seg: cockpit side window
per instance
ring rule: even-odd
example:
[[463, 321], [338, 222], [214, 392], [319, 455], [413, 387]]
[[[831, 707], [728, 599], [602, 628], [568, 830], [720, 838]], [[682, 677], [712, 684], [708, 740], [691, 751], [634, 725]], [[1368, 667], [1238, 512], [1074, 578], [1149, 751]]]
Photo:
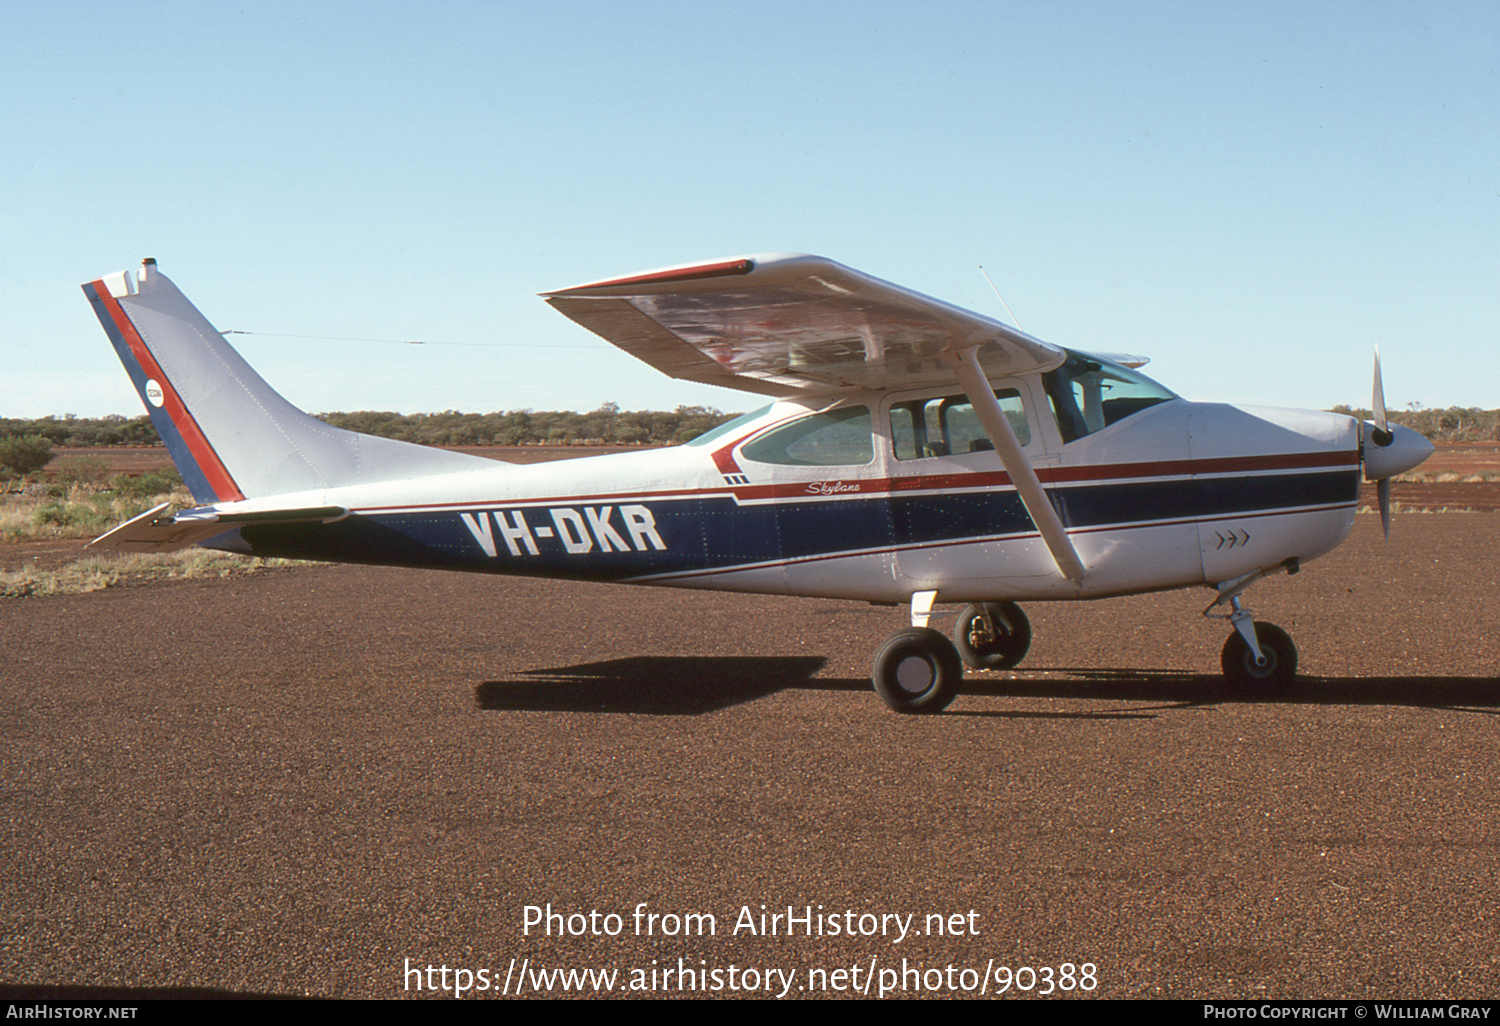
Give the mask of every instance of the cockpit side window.
[[1140, 411], [1177, 396], [1153, 380], [1133, 370], [1093, 356], [1069, 351], [1068, 358], [1061, 366], [1043, 375], [1043, 383], [1064, 444], [1100, 430]]
[[799, 466], [853, 466], [869, 464], [874, 458], [871, 412], [867, 406], [850, 406], [827, 411], [799, 419], [752, 440], [740, 448], [740, 455], [747, 460], [769, 464]]
[[[893, 450], [899, 460], [953, 455], [992, 449], [992, 444], [966, 396], [958, 395], [899, 402], [890, 407]], [[1031, 434], [1020, 395], [1015, 388], [996, 390], [995, 396], [1022, 446], [1029, 444]]]

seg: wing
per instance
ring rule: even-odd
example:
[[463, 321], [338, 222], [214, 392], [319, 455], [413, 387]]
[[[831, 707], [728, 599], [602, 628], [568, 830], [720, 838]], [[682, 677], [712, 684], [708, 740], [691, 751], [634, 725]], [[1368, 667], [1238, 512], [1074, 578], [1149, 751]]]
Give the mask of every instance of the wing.
[[770, 254], [681, 266], [543, 293], [548, 303], [581, 325], [670, 376], [779, 397], [861, 388], [874, 389], [953, 381], [953, 371], [941, 355], [978, 345], [978, 362], [989, 377], [1002, 377], [1055, 366], [1065, 358], [1062, 350], [991, 319], [875, 278], [821, 257], [793, 254]]
[[1000, 323], [815, 256], [785, 254], [753, 256], [676, 267], [544, 293], [549, 303], [581, 325], [671, 376], [776, 396], [794, 396], [846, 390], [961, 383], [1038, 530], [1065, 577], [1081, 582], [1086, 570], [987, 383], [988, 379], [1054, 368], [1066, 358], [1064, 351]]

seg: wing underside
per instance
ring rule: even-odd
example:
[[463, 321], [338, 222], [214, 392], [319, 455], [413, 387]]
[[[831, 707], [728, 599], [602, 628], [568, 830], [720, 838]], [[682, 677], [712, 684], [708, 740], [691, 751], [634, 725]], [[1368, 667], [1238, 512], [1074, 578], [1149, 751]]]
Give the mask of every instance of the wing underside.
[[943, 355], [976, 346], [980, 365], [990, 377], [1013, 375], [1061, 363], [1063, 351], [994, 320], [880, 280], [818, 256], [766, 255], [683, 266], [544, 293], [547, 302], [579, 324], [670, 376], [775, 396], [788, 396], [953, 381]]

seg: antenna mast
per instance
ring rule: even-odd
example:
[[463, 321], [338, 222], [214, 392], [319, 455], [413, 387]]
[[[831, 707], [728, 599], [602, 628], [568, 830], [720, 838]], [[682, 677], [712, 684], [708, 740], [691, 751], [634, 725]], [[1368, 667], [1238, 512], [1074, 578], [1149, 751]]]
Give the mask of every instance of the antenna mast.
[[979, 269], [1002, 304], [1010, 318], [1018, 329], [1023, 330], [1001, 294], [982, 265], [979, 265]]

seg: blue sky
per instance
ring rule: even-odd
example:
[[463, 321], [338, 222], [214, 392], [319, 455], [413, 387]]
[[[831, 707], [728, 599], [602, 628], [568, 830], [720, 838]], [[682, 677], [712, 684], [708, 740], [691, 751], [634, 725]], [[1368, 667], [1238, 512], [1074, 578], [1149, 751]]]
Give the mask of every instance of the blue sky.
[[78, 285], [152, 255], [219, 329], [254, 332], [231, 340], [290, 400], [312, 411], [665, 408], [687, 403], [748, 410], [756, 396], [666, 380], [550, 310], [536, 292], [663, 265], [758, 251], [811, 251], [970, 309], [1005, 317], [977, 267], [986, 267], [1026, 331], [1062, 345], [1151, 355], [1151, 374], [1188, 397], [1311, 407], [1369, 403], [1372, 350], [1380, 343], [1389, 405], [1500, 407], [1500, 3], [829, 2], [329, 3], [0, 2], [0, 188], [0, 417], [142, 412]]

